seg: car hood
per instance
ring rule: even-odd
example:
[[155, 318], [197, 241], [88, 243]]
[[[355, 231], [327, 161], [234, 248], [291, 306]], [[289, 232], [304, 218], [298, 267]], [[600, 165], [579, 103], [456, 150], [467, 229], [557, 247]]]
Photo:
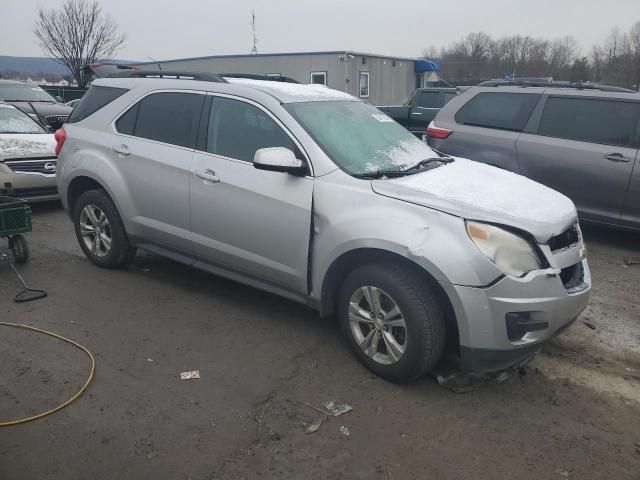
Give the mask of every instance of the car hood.
[[435, 209], [467, 219], [506, 225], [526, 231], [535, 236], [536, 240], [541, 243], [547, 242], [549, 238], [563, 232], [577, 219], [576, 208], [570, 199], [558, 192], [520, 175], [481, 163], [456, 157], [454, 162], [417, 174], [391, 179], [372, 180], [372, 188], [378, 194]]
[[53, 134], [0, 134], [0, 162], [9, 159], [37, 157], [55, 157], [55, 150], [56, 142]]

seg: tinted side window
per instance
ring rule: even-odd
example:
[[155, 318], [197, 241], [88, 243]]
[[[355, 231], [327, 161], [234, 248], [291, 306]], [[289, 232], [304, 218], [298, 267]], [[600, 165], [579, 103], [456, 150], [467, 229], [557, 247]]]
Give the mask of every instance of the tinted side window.
[[93, 86], [83, 95], [80, 101], [71, 112], [67, 122], [71, 123], [80, 121], [88, 117], [128, 91], [127, 89], [109, 87]]
[[120, 133], [130, 135], [134, 135], [136, 121], [140, 103], [137, 103], [133, 106], [123, 115], [116, 121], [116, 130]]
[[440, 92], [421, 92], [418, 97], [417, 106], [424, 108], [440, 108], [441, 106]]
[[446, 104], [458, 95], [455, 93], [450, 92], [446, 92], [442, 95], [444, 95], [444, 102], [442, 103]]
[[156, 93], [146, 97], [139, 102], [137, 117], [133, 134], [137, 137], [145, 138], [184, 147], [195, 148], [198, 126], [205, 95], [186, 93]]
[[506, 130], [519, 131], [523, 130], [535, 106], [540, 98], [539, 94], [502, 93], [484, 92], [475, 96], [456, 113], [455, 117], [456, 123]]
[[213, 102], [209, 121], [207, 141], [207, 151], [216, 154], [231, 158], [252, 162], [256, 151], [261, 148], [274, 147], [285, 147], [296, 152], [296, 146], [292, 140], [276, 123], [272, 118], [259, 108], [244, 102], [220, 97], [216, 97]]
[[578, 98], [569, 98], [549, 97], [546, 103], [539, 129], [539, 134], [549, 136], [595, 143], [628, 147], [637, 145], [637, 130], [640, 119], [640, 103]]

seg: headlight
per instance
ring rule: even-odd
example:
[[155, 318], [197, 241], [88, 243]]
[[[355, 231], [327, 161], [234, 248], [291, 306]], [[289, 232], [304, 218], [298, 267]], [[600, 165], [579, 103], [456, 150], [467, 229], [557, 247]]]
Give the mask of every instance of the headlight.
[[469, 236], [483, 254], [489, 258], [499, 268], [505, 273], [513, 276], [520, 277], [533, 270], [541, 268], [541, 263], [538, 255], [532, 246], [523, 238], [504, 229], [489, 224], [467, 221], [466, 226]]

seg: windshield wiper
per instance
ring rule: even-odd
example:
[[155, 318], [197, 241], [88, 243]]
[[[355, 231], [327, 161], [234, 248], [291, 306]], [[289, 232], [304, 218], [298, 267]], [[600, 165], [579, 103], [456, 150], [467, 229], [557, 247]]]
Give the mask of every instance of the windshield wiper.
[[364, 179], [368, 179], [391, 178], [399, 177], [409, 174], [405, 170], [389, 169], [380, 169], [363, 173], [353, 174], [354, 177]]
[[[403, 172], [408, 172], [418, 170], [429, 165], [434, 165], [435, 166], [431, 168], [436, 168], [438, 166], [445, 164], [451, 163], [455, 160], [451, 157], [444, 156], [442, 157], [436, 157], [424, 159], [415, 164], [414, 165], [403, 170]], [[437, 163], [440, 165], [435, 165], [433, 164]]]

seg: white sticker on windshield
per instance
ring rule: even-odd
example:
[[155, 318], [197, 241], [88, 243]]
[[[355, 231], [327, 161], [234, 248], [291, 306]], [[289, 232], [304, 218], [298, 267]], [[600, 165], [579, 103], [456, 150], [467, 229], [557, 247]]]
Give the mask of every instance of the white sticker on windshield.
[[384, 114], [372, 114], [372, 117], [379, 121], [379, 122], [384, 123], [394, 122], [394, 120], [390, 117]]

